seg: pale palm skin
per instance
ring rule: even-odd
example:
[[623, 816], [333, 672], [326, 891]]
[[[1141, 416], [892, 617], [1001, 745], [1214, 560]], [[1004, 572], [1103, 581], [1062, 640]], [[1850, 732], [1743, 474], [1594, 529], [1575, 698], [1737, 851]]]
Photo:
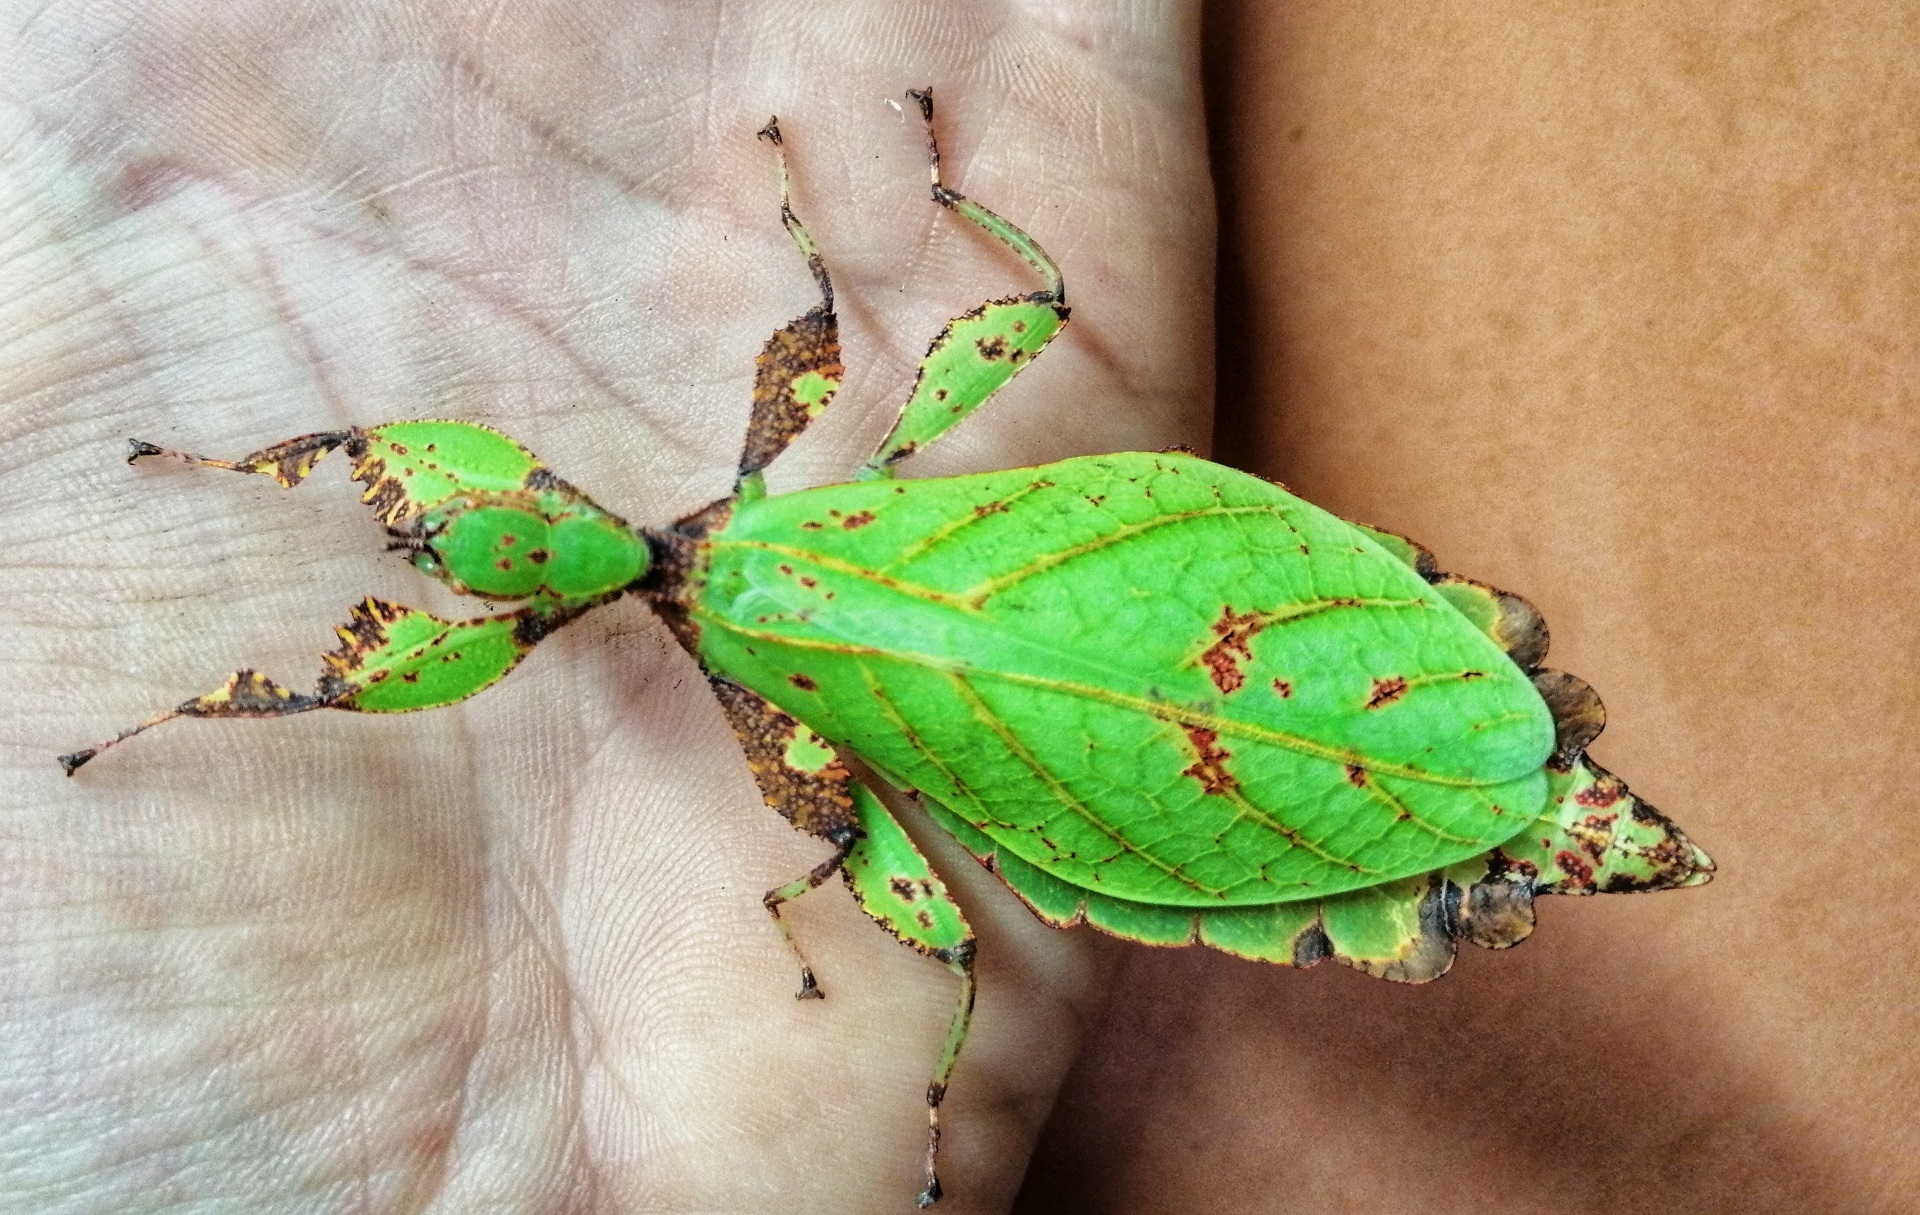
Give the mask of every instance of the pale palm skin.
[[[1, 387], [11, 526], [0, 911], [0, 1210], [856, 1211], [905, 1209], [918, 1186], [924, 1082], [953, 998], [951, 974], [889, 941], [831, 887], [791, 911], [829, 999], [794, 1003], [795, 971], [758, 898], [825, 855], [763, 808], [704, 680], [638, 603], [603, 611], [550, 641], [504, 685], [459, 708], [386, 719], [323, 713], [288, 722], [188, 723], [129, 745], [65, 783], [51, 759], [249, 662], [301, 687], [348, 605], [369, 593], [444, 612], [452, 598], [390, 555], [334, 469], [290, 495], [259, 479], [118, 462], [128, 434], [231, 455], [301, 431], [440, 413], [501, 424], [614, 511], [658, 523], [728, 492], [759, 342], [813, 299], [777, 216], [774, 163], [752, 134], [776, 110], [789, 139], [799, 205], [836, 276], [849, 377], [829, 416], [774, 472], [775, 488], [844, 478], [884, 429], [928, 340], [949, 315], [1029, 283], [1026, 269], [927, 200], [918, 117], [888, 107], [908, 85], [938, 86], [948, 180], [1029, 227], [1068, 270], [1076, 323], [1043, 362], [915, 470], [958, 471], [1205, 439], [1211, 239], [1190, 10], [1150, 6], [1133, 20], [946, 4], [925, 20], [875, 0], [797, 29], [785, 7], [547, 5], [539, 13], [357, 3], [318, 20], [258, 4], [207, 19], [194, 4], [147, 6], [136, 19], [15, 5], [8, 15]], [[1004, 1210], [1106, 974], [1104, 942], [1042, 928], [944, 838], [923, 839], [981, 933], [981, 1010], [947, 1108], [945, 1211]]]

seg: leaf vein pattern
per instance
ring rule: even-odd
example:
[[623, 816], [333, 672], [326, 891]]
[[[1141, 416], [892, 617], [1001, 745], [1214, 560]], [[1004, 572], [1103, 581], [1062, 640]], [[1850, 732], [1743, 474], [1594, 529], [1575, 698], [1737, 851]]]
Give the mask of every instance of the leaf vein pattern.
[[[1306, 599], [1268, 612], [1248, 613], [1255, 618], [1256, 631], [1289, 624], [1315, 616], [1327, 611], [1352, 608], [1431, 610], [1434, 605], [1419, 599], [1368, 599], [1348, 597]], [[1187, 668], [1197, 667], [1203, 663], [1208, 652], [1221, 643], [1217, 636], [1182, 663]], [[1435, 680], [1420, 680], [1427, 683]]]
[[905, 741], [966, 799], [975, 814], [971, 821], [977, 825], [989, 822], [1010, 828], [990, 813], [978, 794], [923, 742], [918, 733], [899, 710], [898, 705], [867, 663], [857, 661], [856, 665], [882, 713]]
[[[696, 607], [692, 615], [702, 623], [767, 644], [900, 662], [952, 675], [984, 677], [1098, 701], [1165, 721], [1213, 730], [1219, 734], [1279, 747], [1333, 763], [1362, 766], [1371, 771], [1419, 783], [1459, 788], [1477, 788], [1495, 782], [1469, 777], [1449, 777], [1402, 765], [1382, 762], [1360, 752], [1334, 747], [1271, 728], [1222, 717], [1166, 701], [1143, 698], [1085, 684], [976, 667], [957, 661], [904, 651], [891, 651], [850, 643], [792, 636], [773, 631], [749, 628]], [[1508, 713], [1489, 719], [1488, 725], [1524, 719], [1523, 713]]]
[[1452, 834], [1416, 815], [1402, 799], [1369, 778], [1362, 790], [1372, 799], [1393, 813], [1396, 820], [1408, 822], [1439, 839], [1447, 842], [1468, 846], [1477, 846], [1480, 842]]
[[1236, 821], [1250, 821], [1283, 838], [1289, 845], [1301, 848], [1323, 862], [1360, 874], [1374, 874], [1378, 871], [1359, 864], [1351, 859], [1342, 857], [1307, 839], [1298, 831], [1273, 817], [1270, 812], [1255, 804], [1236, 788], [1223, 793], [1236, 808]]
[[1077, 545], [1039, 556], [1021, 567], [987, 580], [964, 593], [964, 599], [978, 608], [995, 595], [1036, 575], [1086, 555], [1123, 543], [1149, 531], [1179, 523], [1205, 518], [1261, 514], [1272, 516], [1285, 521], [1283, 513], [1270, 504], [1242, 506], [1218, 506], [1162, 515], [1149, 520], [1119, 528]]
[[914, 598], [962, 612], [977, 613], [977, 606], [965, 599], [908, 580], [893, 578], [881, 572], [812, 550], [768, 541], [728, 539], [710, 542], [714, 550], [729, 548], [755, 550], [808, 563], [842, 576], [863, 581]]
[[904, 549], [900, 554], [880, 568], [882, 573], [894, 570], [926, 555], [959, 533], [979, 523], [995, 514], [1004, 513], [1011, 504], [1043, 487], [1054, 487], [1052, 482], [1034, 481], [993, 501], [974, 508], [969, 514], [950, 523]]
[[1145, 852], [1109, 825], [1069, 791], [1056, 775], [1025, 747], [1004, 720], [995, 715], [960, 673], [948, 672], [949, 676], [962, 699], [966, 700], [977, 719], [999, 738], [1009, 752], [1040, 779], [1057, 801], [1121, 850], [1145, 862], [1166, 876], [1196, 892], [1222, 898], [1226, 892], [1198, 882], [1181, 872], [1179, 868]]

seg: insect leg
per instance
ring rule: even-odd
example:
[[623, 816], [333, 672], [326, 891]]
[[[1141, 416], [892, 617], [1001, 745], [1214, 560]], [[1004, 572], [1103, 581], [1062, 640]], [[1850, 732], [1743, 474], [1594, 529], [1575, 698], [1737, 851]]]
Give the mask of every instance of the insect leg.
[[757, 694], [725, 676], [711, 675], [709, 681], [740, 743], [765, 801], [798, 829], [829, 842], [836, 851], [803, 877], [766, 892], [764, 904], [801, 967], [801, 984], [796, 999], [822, 998], [813, 971], [780, 913], [780, 905], [818, 887], [843, 866], [860, 837], [861, 830], [850, 791], [853, 776], [831, 747], [810, 729]]
[[190, 465], [216, 468], [239, 472], [272, 475], [284, 488], [292, 488], [302, 481], [325, 455], [349, 440], [355, 432], [348, 430], [306, 434], [275, 444], [234, 461], [221, 460], [165, 448], [137, 439], [129, 439], [129, 465], [144, 457], [157, 456], [178, 460]]
[[250, 668], [236, 672], [216, 691], [188, 700], [93, 747], [58, 757], [69, 776], [104, 750], [151, 727], [176, 718], [281, 717], [326, 707], [361, 712], [401, 712], [452, 704], [476, 694], [508, 673], [541, 639], [586, 609], [532, 606], [513, 613], [454, 622], [421, 611], [370, 597], [352, 609], [347, 623], [337, 629], [342, 647], [323, 656], [323, 668], [312, 694], [294, 693]]
[[757, 359], [752, 413], [739, 465], [738, 493], [750, 500], [764, 495], [762, 472], [829, 404], [843, 376], [831, 279], [819, 251], [792, 209], [790, 177], [781, 132], [774, 118], [758, 134], [775, 147], [780, 167], [782, 221], [796, 247], [804, 257], [821, 293], [821, 302], [770, 337]]
[[765, 904], [803, 969], [798, 999], [821, 997], [811, 968], [779, 913], [780, 905], [818, 887], [836, 871], [841, 873], [863, 911], [903, 943], [948, 965], [960, 978], [960, 989], [943, 1049], [927, 1090], [929, 1129], [922, 1207], [937, 1201], [940, 1191], [935, 1165], [940, 1134], [939, 1112], [953, 1068], [968, 1031], [974, 1000], [973, 962], [975, 946], [971, 928], [945, 886], [893, 816], [865, 785], [857, 781], [836, 752], [809, 728], [752, 691], [717, 674], [709, 680], [741, 744], [765, 801], [800, 829], [833, 843], [835, 852], [806, 875], [766, 893]]
[[925, 123], [933, 200], [964, 217], [1009, 247], [1043, 277], [1046, 286], [1038, 292], [990, 301], [950, 322], [932, 344], [920, 367], [914, 388], [898, 422], [858, 475], [862, 480], [890, 476], [892, 465], [923, 448], [982, 404], [1047, 345], [1068, 319], [1063, 279], [1056, 265], [1033, 239], [1016, 226], [942, 183], [938, 148], [932, 123], [933, 103], [931, 89], [911, 91], [908, 96], [920, 109]]
[[947, 1087], [969, 1029], [975, 995], [974, 973], [975, 939], [966, 918], [944, 884], [892, 814], [862, 782], [853, 785], [854, 806], [862, 833], [842, 871], [862, 910], [903, 943], [948, 965], [961, 981], [946, 1037], [927, 1089], [928, 1135], [925, 1162], [925, 1186], [918, 1205], [928, 1207], [942, 1195], [936, 1167], [941, 1130], [939, 1114]]
[[792, 932], [790, 925], [781, 915], [779, 906], [817, 888], [842, 869], [856, 841], [856, 837], [849, 836], [835, 843], [835, 851], [829, 858], [800, 878], [768, 891], [763, 897], [763, 902], [786, 944], [801, 965], [802, 983], [795, 999], [817, 999], [824, 998], [811, 967]]

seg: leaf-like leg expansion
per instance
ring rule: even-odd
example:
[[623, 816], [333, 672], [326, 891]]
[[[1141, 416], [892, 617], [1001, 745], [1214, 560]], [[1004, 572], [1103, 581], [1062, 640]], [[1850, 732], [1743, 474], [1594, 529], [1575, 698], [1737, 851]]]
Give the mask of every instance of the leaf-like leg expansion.
[[927, 1089], [928, 1121], [925, 1186], [918, 1205], [928, 1207], [942, 1195], [936, 1167], [940, 1133], [940, 1106], [969, 1029], [975, 994], [973, 971], [975, 940], [965, 916], [940, 879], [894, 817], [864, 783], [853, 784], [853, 801], [862, 833], [842, 871], [862, 910], [903, 943], [946, 964], [958, 976], [960, 985], [945, 1041]]
[[389, 529], [397, 529], [450, 500], [464, 495], [558, 491], [564, 496], [581, 497], [520, 443], [489, 427], [463, 421], [422, 420], [302, 435], [231, 461], [162, 448], [140, 440], [130, 440], [129, 463], [150, 455], [174, 459], [192, 465], [273, 476], [283, 487], [292, 488], [307, 477], [322, 457], [341, 447], [353, 461], [351, 478], [368, 486], [361, 499]]
[[850, 790], [854, 778], [832, 747], [806, 726], [753, 691], [725, 677], [710, 674], [709, 681], [737, 737], [765, 802], [800, 830], [832, 843], [836, 852], [806, 876], [768, 892], [763, 901], [802, 970], [802, 984], [795, 998], [819, 998], [821, 994], [810, 966], [778, 910], [781, 904], [817, 887], [842, 866], [860, 837], [861, 829]]
[[165, 448], [137, 439], [129, 440], [128, 464], [145, 457], [156, 456], [177, 460], [189, 465], [215, 468], [245, 473], [271, 475], [283, 488], [292, 488], [301, 482], [324, 456], [348, 441], [358, 432], [349, 430], [311, 433], [275, 444], [234, 461], [222, 460]]
[[252, 669], [243, 669], [232, 674], [220, 689], [187, 701], [120, 732], [114, 737], [89, 748], [59, 756], [58, 761], [68, 776], [107, 749], [153, 727], [179, 717], [269, 717], [291, 715], [326, 706], [318, 695], [301, 695], [293, 693]]
[[497, 616], [452, 622], [418, 610], [370, 597], [352, 609], [347, 623], [337, 629], [342, 647], [323, 656], [323, 669], [312, 694], [295, 694], [249, 668], [234, 673], [218, 690], [180, 704], [96, 746], [58, 758], [69, 776], [104, 750], [151, 727], [178, 717], [281, 717], [326, 707], [359, 712], [404, 712], [452, 704], [476, 694], [509, 673], [541, 639], [585, 610], [544, 604]]
[[911, 396], [894, 428], [858, 474], [863, 480], [891, 476], [893, 465], [929, 444], [977, 408], [1042, 351], [1068, 320], [1063, 280], [1056, 265], [1030, 236], [998, 215], [941, 183], [931, 89], [909, 92], [925, 120], [933, 200], [962, 216], [1004, 243], [1044, 277], [1045, 289], [1031, 294], [993, 300], [951, 321], [934, 341], [921, 364]]
[[764, 495], [762, 472], [828, 405], [844, 377], [831, 279], [816, 245], [792, 209], [790, 176], [781, 133], [774, 118], [758, 134], [776, 148], [780, 170], [782, 220], [795, 246], [804, 257], [821, 293], [821, 302], [771, 336], [757, 357], [752, 414], [739, 465], [738, 492], [748, 501]]

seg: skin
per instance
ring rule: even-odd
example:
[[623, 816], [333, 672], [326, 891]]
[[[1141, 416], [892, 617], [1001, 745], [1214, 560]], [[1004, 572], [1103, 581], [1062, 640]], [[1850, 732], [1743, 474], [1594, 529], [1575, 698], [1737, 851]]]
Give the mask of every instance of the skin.
[[[29, 103], [39, 124], [3, 161], [16, 291], [0, 366], [11, 507], [0, 939], [5, 1195], [31, 1210], [294, 1209], [734, 1210], [901, 1209], [917, 1175], [919, 1090], [952, 993], [946, 971], [889, 943], [841, 897], [796, 907], [831, 998], [793, 1006], [791, 964], [756, 903], [822, 851], [766, 813], [692, 668], [633, 609], [550, 640], [509, 685], [442, 715], [185, 726], [66, 787], [46, 757], [182, 696], [241, 661], [302, 675], [344, 607], [369, 590], [443, 610], [412, 572], [374, 556], [350, 490], [133, 478], [112, 457], [129, 432], [237, 452], [301, 430], [475, 404], [632, 518], [664, 517], [724, 491], [757, 342], [809, 296], [764, 208], [767, 175], [745, 136], [769, 112], [839, 150], [800, 169], [844, 294], [850, 385], [782, 476], [838, 478], [884, 428], [926, 334], [1008, 278], [915, 193], [918, 145], [874, 99], [898, 92], [900, 63], [847, 63], [838, 29], [796, 48], [786, 10], [687, 16], [677, 44], [713, 52], [659, 57], [644, 13], [593, 26], [571, 5], [537, 28], [461, 16], [300, 24], [264, 5], [214, 25], [150, 5], [100, 31], [58, 7], [9, 17], [10, 116]], [[1460, 27], [1301, 5], [1278, 26], [1228, 5], [1220, 158], [1230, 186], [1230, 306], [1250, 310], [1222, 453], [1286, 478], [1321, 503], [1417, 535], [1455, 567], [1535, 596], [1560, 630], [1555, 657], [1601, 686], [1616, 711], [1599, 753], [1716, 852], [1721, 880], [1688, 896], [1549, 905], [1544, 933], [1519, 954], [1472, 956], [1441, 986], [1406, 991], [1327, 967], [1303, 976], [1197, 952], [1131, 951], [1120, 1004], [1070, 1084], [1022, 1205], [1037, 1210], [1482, 1210], [1494, 1192], [1508, 1209], [1904, 1211], [1913, 1205], [1911, 906], [1900, 880], [1920, 859], [1904, 777], [1914, 613], [1910, 311], [1914, 206], [1900, 121], [1916, 92], [1895, 31], [1857, 5], [1768, 27], [1769, 6], [1690, 8], [1696, 30], [1633, 13], [1596, 43], [1572, 19], [1489, 12]], [[957, 184], [1029, 223], [1076, 276], [1075, 328], [1027, 379], [1057, 378], [942, 443], [931, 472], [1205, 438], [1206, 193], [1184, 27], [1162, 9], [1115, 38], [1086, 15], [994, 11], [875, 38], [941, 87]], [[950, 848], [925, 840], [982, 933], [983, 1002], [946, 1148], [951, 1210], [1003, 1209], [1101, 981], [1097, 938], [1040, 931]], [[1294, 98], [1334, 136], [1304, 168], [1265, 142]], [[1733, 141], [1695, 109], [1635, 100], [1649, 72], [1755, 123]], [[1568, 441], [1608, 479], [1568, 487]]]
[[[546, 641], [512, 680], [459, 708], [393, 719], [317, 713], [277, 722], [189, 722], [132, 742], [65, 783], [47, 756], [121, 727], [246, 663], [303, 688], [347, 607], [370, 593], [454, 618], [468, 610], [390, 554], [337, 467], [289, 494], [262, 478], [119, 460], [126, 435], [232, 456], [304, 431], [441, 413], [498, 423], [627, 518], [666, 521], [729, 490], [760, 343], [816, 295], [779, 222], [773, 156], [753, 133], [777, 111], [794, 155], [797, 201], [833, 265], [850, 372], [832, 411], [772, 474], [776, 488], [847, 477], [889, 425], [927, 341], [957, 311], [1032, 283], [1029, 269], [928, 201], [919, 118], [888, 106], [909, 85], [937, 85], [953, 183], [1032, 223], [1090, 292], [1071, 339], [1022, 380], [1024, 406], [974, 420], [915, 471], [963, 471], [1205, 438], [1211, 230], [1191, 11], [1150, 5], [1132, 15], [887, 1], [800, 26], [785, 7], [341, 5], [322, 17], [266, 4], [206, 17], [200, 5], [8, 10], [9, 321], [0, 377], [15, 547], [8, 563], [0, 913], [0, 1204], [43, 1210], [856, 1211], [907, 1209], [920, 1182], [925, 1086], [954, 995], [953, 974], [887, 939], [837, 890], [790, 910], [828, 999], [796, 1004], [794, 967], [759, 898], [826, 855], [766, 810], [705, 682], [638, 603], [621, 603]], [[988, 991], [949, 1110], [946, 1211], [1005, 1210], [1057, 1084], [1100, 997], [1108, 942], [1039, 926], [949, 841], [926, 846], [972, 911]]]

